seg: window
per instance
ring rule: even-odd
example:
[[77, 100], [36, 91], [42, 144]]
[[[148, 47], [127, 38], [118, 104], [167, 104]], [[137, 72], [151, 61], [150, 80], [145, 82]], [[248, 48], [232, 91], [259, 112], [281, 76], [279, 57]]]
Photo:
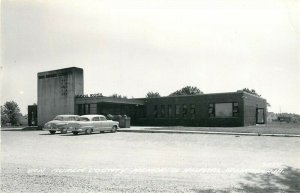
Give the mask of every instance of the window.
[[90, 120], [86, 117], [79, 117], [79, 121], [88, 121]]
[[191, 118], [194, 119], [195, 117], [195, 105], [193, 104], [190, 105], [190, 110]]
[[100, 121], [100, 118], [98, 117], [94, 117], [93, 116], [92, 121]]
[[66, 72], [62, 73], [60, 73], [56, 76], [68, 76], [68, 73]]
[[161, 105], [161, 112], [160, 110], [161, 114], [160, 112], [161, 116], [161, 117], [165, 117], [165, 105]]
[[85, 104], [84, 107], [84, 113], [85, 115], [90, 114], [90, 104]]
[[178, 116], [180, 115], [180, 105], [175, 105], [175, 115]]
[[214, 104], [209, 104], [208, 112], [209, 116], [210, 117], [214, 117], [215, 113], [214, 115]]
[[72, 116], [64, 118], [68, 121], [77, 121], [78, 120], [76, 116]]
[[84, 115], [85, 113], [85, 105], [83, 104], [78, 104], [78, 114], [80, 115]]
[[233, 117], [238, 117], [239, 115], [239, 107], [237, 102], [234, 102], [233, 105]]
[[63, 121], [63, 117], [61, 116], [57, 116], [53, 119], [56, 120]]
[[158, 117], [157, 106], [156, 104], [154, 107], [153, 115], [155, 119], [156, 118]]
[[100, 117], [101, 122], [102, 121], [106, 121], [107, 119], [104, 117]]
[[45, 78], [50, 78], [57, 77], [57, 74], [50, 74], [45, 76], [47, 77]]
[[185, 117], [186, 119], [188, 111], [187, 107], [188, 106], [184, 104], [182, 110], [183, 117]]
[[233, 107], [232, 103], [219, 103], [215, 104], [215, 116], [218, 117], [232, 117], [233, 115]]
[[168, 105], [168, 117], [172, 117], [172, 105]]
[[64, 76], [60, 76], [59, 78], [60, 84], [61, 94], [62, 96], [66, 96], [68, 93], [68, 77]]

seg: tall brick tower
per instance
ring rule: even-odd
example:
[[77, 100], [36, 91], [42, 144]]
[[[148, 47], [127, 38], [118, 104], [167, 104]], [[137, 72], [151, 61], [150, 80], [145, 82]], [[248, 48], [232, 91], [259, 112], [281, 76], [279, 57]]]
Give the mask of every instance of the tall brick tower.
[[38, 87], [38, 126], [42, 126], [48, 121], [52, 120], [56, 115], [63, 114], [75, 114], [75, 95], [83, 95], [84, 91], [83, 69], [74, 67], [56, 70], [43, 72], [38, 73], [37, 77]]

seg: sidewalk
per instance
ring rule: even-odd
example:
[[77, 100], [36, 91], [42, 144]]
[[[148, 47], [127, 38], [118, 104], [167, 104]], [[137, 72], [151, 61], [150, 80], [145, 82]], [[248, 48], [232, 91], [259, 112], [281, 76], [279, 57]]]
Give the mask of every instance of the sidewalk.
[[[300, 137], [300, 135], [298, 134], [284, 133], [270, 133], [250, 132], [238, 132], [218, 131], [203, 131], [203, 129], [210, 129], [212, 128], [207, 128], [197, 127], [199, 128], [191, 127], [145, 127], [133, 126], [130, 128], [122, 128], [118, 129], [118, 132], [125, 132], [146, 133], [162, 133], [183, 134], [205, 134], [226, 135], [232, 135], [259, 136], [264, 136], [285, 137]], [[215, 130], [219, 130], [223, 128], [218, 128]]]

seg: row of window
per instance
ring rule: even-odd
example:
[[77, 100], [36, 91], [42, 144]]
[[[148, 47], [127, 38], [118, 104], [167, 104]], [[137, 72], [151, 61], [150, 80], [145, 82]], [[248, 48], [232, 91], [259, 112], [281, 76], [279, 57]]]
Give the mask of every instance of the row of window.
[[60, 76], [60, 77], [59, 81], [60, 79], [61, 94], [62, 96], [66, 96], [68, 93], [68, 80], [67, 76]]
[[[183, 104], [181, 105], [177, 104], [175, 105], [155, 105], [154, 107], [153, 114], [154, 118], [158, 118], [173, 117], [178, 117], [189, 118], [194, 119], [196, 114], [196, 105], [194, 104]], [[209, 118], [210, 117], [238, 117], [239, 115], [239, 106], [237, 102], [233, 102], [235, 103], [213, 103], [209, 104], [208, 111]], [[175, 112], [173, 114], [173, 108]]]
[[77, 107], [77, 111], [79, 115], [84, 115], [88, 114], [95, 113], [103, 115], [109, 115], [107, 114], [118, 115], [122, 115], [126, 114], [127, 116], [136, 117], [144, 117], [145, 115], [144, 109], [142, 108], [137, 108], [137, 107], [133, 105], [113, 104], [97, 103], [96, 109], [93, 109], [91, 112], [91, 104], [78, 104]]

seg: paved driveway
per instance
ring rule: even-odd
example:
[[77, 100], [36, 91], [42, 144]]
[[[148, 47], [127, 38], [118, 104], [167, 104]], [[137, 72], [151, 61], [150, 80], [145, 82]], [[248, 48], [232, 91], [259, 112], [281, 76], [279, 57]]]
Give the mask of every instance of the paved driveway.
[[272, 192], [289, 191], [300, 192], [299, 184], [300, 174], [300, 138], [249, 136], [207, 135], [144, 133], [112, 133], [74, 136], [70, 134], [64, 135], [51, 135], [43, 131], [1, 131], [1, 138], [2, 192], [212, 192], [222, 190], [240, 192]]

